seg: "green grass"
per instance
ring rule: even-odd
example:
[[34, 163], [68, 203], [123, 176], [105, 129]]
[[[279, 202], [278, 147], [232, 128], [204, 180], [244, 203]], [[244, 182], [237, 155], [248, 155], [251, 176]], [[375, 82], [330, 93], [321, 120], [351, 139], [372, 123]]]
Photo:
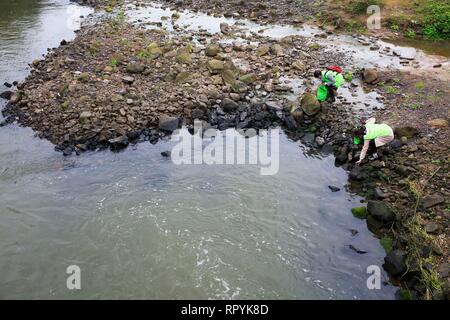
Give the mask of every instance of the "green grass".
[[387, 86], [389, 87], [386, 87], [386, 92], [389, 94], [398, 94], [399, 92], [399, 90], [395, 87], [391, 86]]
[[416, 102], [406, 105], [406, 107], [412, 110], [417, 110], [423, 108], [423, 104], [422, 104], [418, 102]]
[[425, 84], [422, 82], [418, 82], [415, 84], [415, 88], [418, 90], [423, 90], [425, 88]]
[[118, 66], [119, 62], [120, 61], [116, 58], [112, 58], [109, 64], [111, 67], [116, 68]]

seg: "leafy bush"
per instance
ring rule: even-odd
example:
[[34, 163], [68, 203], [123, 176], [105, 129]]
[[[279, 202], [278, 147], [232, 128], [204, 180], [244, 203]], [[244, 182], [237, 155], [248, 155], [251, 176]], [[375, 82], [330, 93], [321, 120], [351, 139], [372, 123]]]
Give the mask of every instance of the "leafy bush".
[[450, 2], [447, 0], [427, 0], [426, 2], [418, 11], [419, 14], [422, 14], [423, 18], [423, 32], [426, 37], [432, 39], [450, 39]]
[[349, 9], [351, 13], [356, 14], [366, 14], [367, 10], [368, 7], [372, 5], [377, 5], [381, 7], [382, 5], [382, 1], [380, 0], [354, 0], [350, 2], [350, 4]]

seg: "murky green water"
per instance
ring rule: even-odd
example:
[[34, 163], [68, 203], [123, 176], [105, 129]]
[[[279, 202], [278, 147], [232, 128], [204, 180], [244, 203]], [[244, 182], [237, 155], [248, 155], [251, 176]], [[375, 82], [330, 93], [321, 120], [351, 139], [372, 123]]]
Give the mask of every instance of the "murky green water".
[[[281, 135], [280, 148], [280, 172], [274, 176], [261, 176], [257, 166], [175, 166], [171, 161], [161, 157], [160, 153], [171, 148], [171, 141], [154, 145], [143, 143], [117, 154], [106, 151], [65, 158], [46, 141], [35, 138], [31, 129], [10, 125], [0, 128], [0, 298], [148, 298], [237, 299], [255, 298], [318, 299], [392, 299], [395, 287], [383, 285], [381, 290], [368, 290], [366, 286], [366, 268], [370, 265], [382, 265], [384, 254], [383, 249], [367, 229], [365, 223], [352, 217], [349, 209], [361, 200], [345, 192], [346, 172], [334, 166], [333, 156], [309, 156], [302, 146]], [[26, 65], [62, 40], [74, 37], [73, 31], [66, 27], [68, 1], [1, 1], [0, 56], [0, 82], [22, 80], [27, 74]], [[69, 291], [66, 286], [66, 267], [77, 264], [81, 269], [81, 291]], [[333, 194], [328, 188], [329, 184], [340, 187], [341, 191]], [[351, 250], [349, 244], [368, 253], [361, 255]], [[358, 235], [352, 235], [351, 229], [359, 231]], [[83, 16], [90, 11], [82, 9]]]

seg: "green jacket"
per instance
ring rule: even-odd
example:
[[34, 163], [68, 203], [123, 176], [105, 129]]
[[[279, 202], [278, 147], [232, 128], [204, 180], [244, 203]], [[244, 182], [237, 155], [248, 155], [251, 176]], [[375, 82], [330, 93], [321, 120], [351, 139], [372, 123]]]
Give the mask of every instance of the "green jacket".
[[344, 83], [344, 79], [343, 75], [334, 71], [330, 70], [325, 70], [327, 71], [322, 71], [322, 81], [326, 83], [332, 83], [332, 82], [329, 78], [330, 74], [334, 80], [334, 84], [338, 89]]
[[365, 126], [367, 129], [367, 133], [368, 134], [364, 135], [364, 140], [372, 140], [382, 136], [388, 136], [392, 134], [392, 130], [391, 127], [386, 124], [366, 124]]

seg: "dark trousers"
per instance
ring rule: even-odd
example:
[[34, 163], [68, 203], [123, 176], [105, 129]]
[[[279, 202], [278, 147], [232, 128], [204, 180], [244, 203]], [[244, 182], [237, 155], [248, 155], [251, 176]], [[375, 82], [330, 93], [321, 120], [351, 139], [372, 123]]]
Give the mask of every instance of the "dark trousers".
[[370, 140], [369, 145], [368, 151], [367, 154], [370, 155], [371, 155], [377, 152], [377, 148], [375, 144], [375, 140], [373, 139], [374, 140]]
[[328, 93], [327, 99], [331, 101], [332, 102], [336, 101], [335, 100], [336, 93], [337, 87], [329, 85], [325, 86], [327, 87]]

